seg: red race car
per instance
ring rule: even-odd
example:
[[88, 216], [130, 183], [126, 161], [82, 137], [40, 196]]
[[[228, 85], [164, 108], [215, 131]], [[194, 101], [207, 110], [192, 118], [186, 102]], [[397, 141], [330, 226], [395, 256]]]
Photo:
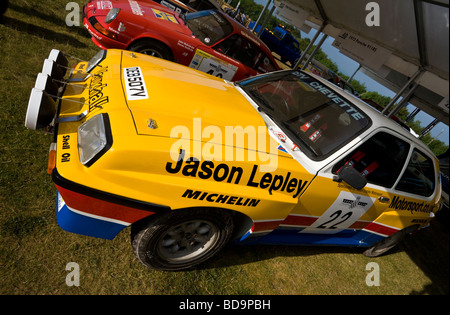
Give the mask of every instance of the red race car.
[[179, 14], [152, 1], [118, 0], [114, 1], [90, 1], [84, 8], [84, 25], [92, 36], [93, 42], [102, 49], [116, 48], [134, 51], [173, 61], [225, 79], [231, 81], [237, 81], [257, 74], [275, 71], [280, 69], [266, 45], [249, 30], [225, 14], [217, 10], [207, 10], [184, 14]]

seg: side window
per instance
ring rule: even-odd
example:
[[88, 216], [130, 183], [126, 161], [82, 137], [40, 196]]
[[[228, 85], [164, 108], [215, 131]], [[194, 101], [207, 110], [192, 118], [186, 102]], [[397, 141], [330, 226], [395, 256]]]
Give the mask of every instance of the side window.
[[395, 189], [407, 192], [423, 196], [429, 196], [433, 193], [435, 186], [435, 173], [433, 163], [431, 159], [419, 151], [415, 149], [412, 154], [411, 158], [405, 171]]
[[354, 166], [367, 180], [370, 183], [382, 186], [387, 188], [391, 188], [399, 176], [407, 158], [410, 146], [408, 143], [388, 133], [380, 132], [375, 135], [356, 149], [342, 159], [333, 167], [332, 172], [336, 175], [342, 167], [346, 165]]
[[213, 47], [216, 50], [240, 62], [249, 67], [257, 70], [260, 72], [269, 72], [277, 70], [269, 58], [255, 45], [244, 38], [236, 34], [234, 34]]
[[261, 72], [263, 73], [268, 72], [272, 72], [277, 70], [275, 66], [269, 58], [261, 51], [260, 55], [259, 53], [259, 57], [256, 61], [256, 69]]
[[280, 38], [282, 38], [283, 34], [279, 31], [281, 30], [276, 29], [273, 31], [274, 35], [275, 35]]
[[254, 52], [252, 51], [250, 43], [245, 39], [238, 35], [235, 34], [230, 37], [224, 40], [213, 48], [218, 51], [250, 67], [254, 66], [253, 58]]

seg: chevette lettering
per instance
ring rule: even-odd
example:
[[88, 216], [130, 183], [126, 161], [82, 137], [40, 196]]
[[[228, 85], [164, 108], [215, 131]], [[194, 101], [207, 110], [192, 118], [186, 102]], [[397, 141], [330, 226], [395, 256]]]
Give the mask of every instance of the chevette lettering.
[[261, 199], [248, 198], [223, 194], [213, 193], [204, 192], [195, 190], [188, 189], [183, 193], [182, 197], [192, 199], [203, 201], [233, 205], [247, 207], [256, 207], [259, 203]]
[[[204, 161], [200, 162], [196, 157], [190, 157], [184, 160], [185, 150], [180, 150], [180, 154], [176, 163], [171, 162], [167, 162], [165, 168], [168, 173], [175, 174], [180, 173], [184, 176], [197, 177], [201, 179], [207, 179], [212, 178], [218, 182], [226, 181], [227, 183], [240, 184], [244, 174], [244, 170], [242, 167], [230, 166], [224, 163], [217, 164], [212, 161]], [[254, 165], [245, 185], [268, 190], [270, 195], [275, 191], [294, 193], [292, 198], [296, 198], [302, 193], [306, 187], [308, 182], [292, 177], [292, 173], [288, 171], [285, 175], [269, 173], [261, 173], [258, 169], [258, 165]]]
[[343, 109], [355, 120], [365, 119], [364, 115], [359, 112], [355, 107], [351, 105], [338, 94], [337, 94], [327, 87], [321, 83], [317, 81], [307, 82], [311, 78], [306, 74], [297, 71], [292, 73], [301, 79], [305, 79], [308, 84], [316, 90], [328, 97], [332, 101]]

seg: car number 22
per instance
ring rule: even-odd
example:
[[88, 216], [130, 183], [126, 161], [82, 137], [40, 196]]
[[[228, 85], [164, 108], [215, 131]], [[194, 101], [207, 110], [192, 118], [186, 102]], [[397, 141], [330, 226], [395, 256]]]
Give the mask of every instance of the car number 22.
[[301, 231], [301, 233], [323, 233], [332, 234], [337, 233], [349, 227], [358, 220], [361, 216], [365, 214], [369, 208], [373, 205], [375, 198], [371, 198], [367, 196], [354, 194], [348, 192], [342, 191], [332, 205], [310, 226]]

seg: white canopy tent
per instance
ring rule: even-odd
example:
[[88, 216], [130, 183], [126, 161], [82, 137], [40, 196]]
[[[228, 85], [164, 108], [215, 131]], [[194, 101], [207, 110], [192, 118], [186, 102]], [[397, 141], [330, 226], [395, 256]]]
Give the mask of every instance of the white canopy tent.
[[[342, 53], [359, 62], [361, 71], [397, 94], [385, 110], [385, 114], [393, 114], [401, 107], [409, 103], [447, 125], [449, 122], [449, 0], [379, 0], [375, 1], [357, 0], [274, 0], [277, 7], [276, 15], [306, 32], [311, 28], [319, 30], [316, 34], [322, 33], [335, 39], [333, 44]], [[317, 36], [311, 41], [319, 47], [321, 43], [314, 43]]]

